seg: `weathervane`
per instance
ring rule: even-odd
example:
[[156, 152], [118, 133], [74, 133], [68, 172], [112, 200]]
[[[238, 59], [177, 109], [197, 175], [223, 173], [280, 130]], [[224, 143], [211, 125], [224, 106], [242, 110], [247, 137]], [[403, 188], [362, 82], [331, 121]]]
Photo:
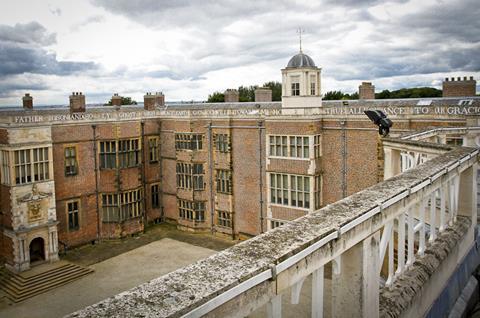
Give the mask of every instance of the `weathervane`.
[[300, 27], [297, 30], [298, 35], [299, 33], [299, 39], [300, 53], [302, 53], [302, 33], [305, 33], [305, 30]]

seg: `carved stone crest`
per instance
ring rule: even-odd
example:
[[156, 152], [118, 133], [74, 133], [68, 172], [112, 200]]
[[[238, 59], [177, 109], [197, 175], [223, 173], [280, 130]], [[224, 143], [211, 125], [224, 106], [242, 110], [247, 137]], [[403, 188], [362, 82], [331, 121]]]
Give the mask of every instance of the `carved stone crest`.
[[29, 193], [20, 198], [16, 199], [18, 203], [26, 203], [28, 211], [28, 218], [29, 222], [37, 221], [43, 218], [42, 211], [42, 200], [48, 197], [52, 194], [39, 191], [35, 183], [34, 185], [33, 183], [31, 193]]
[[38, 202], [30, 202], [27, 204], [28, 208], [28, 217], [29, 221], [36, 221], [42, 218], [41, 207], [41, 206], [40, 202], [36, 201]]

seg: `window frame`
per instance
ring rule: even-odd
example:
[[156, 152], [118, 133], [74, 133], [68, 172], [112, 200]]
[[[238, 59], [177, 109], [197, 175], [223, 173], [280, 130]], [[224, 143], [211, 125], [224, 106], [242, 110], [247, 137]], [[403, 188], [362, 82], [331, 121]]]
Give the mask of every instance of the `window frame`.
[[[160, 208], [160, 183], [150, 184], [151, 207], [152, 209], [156, 209]], [[157, 189], [154, 191], [155, 187]]]
[[[102, 211], [102, 223], [119, 223], [144, 216], [145, 209], [143, 205], [143, 192], [141, 187], [139, 188], [133, 189], [115, 193], [101, 193]], [[107, 204], [104, 203], [108, 200]], [[106, 214], [108, 218], [105, 218]], [[110, 216], [114, 216], [111, 219]]]
[[[80, 230], [80, 218], [80, 210], [81, 208], [80, 199], [73, 199], [75, 200], [70, 200], [65, 203], [67, 218], [66, 217], [67, 225], [67, 231], [70, 232], [76, 231]], [[76, 220], [72, 219], [76, 221], [76, 226], [72, 227], [71, 216], [74, 216], [76, 213]], [[73, 207], [74, 204], [76, 204], [76, 210], [74, 209], [70, 210], [70, 204]]]
[[13, 174], [11, 163], [11, 151], [2, 149], [0, 153], [0, 158], [1, 164], [0, 162], [1, 168], [1, 183], [5, 185], [11, 185], [12, 181], [12, 172]]
[[217, 214], [217, 226], [221, 227], [226, 228], [232, 229], [233, 219], [233, 212], [226, 211], [220, 210], [216, 210]]
[[215, 169], [215, 174], [216, 192], [218, 193], [229, 194], [229, 195], [233, 194], [233, 175], [232, 170], [222, 169]]
[[[77, 151], [77, 147], [74, 145], [69, 145], [64, 147], [64, 169], [65, 175], [66, 177], [78, 175], [78, 168]], [[67, 157], [67, 150], [72, 148], [74, 152], [74, 153], [72, 157], [71, 152]], [[73, 167], [72, 171], [69, 172], [67, 171], [69, 167]]]
[[99, 168], [107, 170], [108, 169], [116, 169], [118, 165], [117, 162], [117, 144], [116, 140], [100, 140], [99, 143]]
[[206, 201], [193, 201], [181, 199], [177, 198], [177, 203], [178, 215], [179, 219], [197, 223], [205, 222], [206, 220], [205, 216], [206, 206]]
[[230, 135], [225, 133], [216, 133], [218, 134], [214, 134], [214, 138], [215, 150], [221, 153], [226, 153], [230, 152], [231, 144]]
[[[310, 156], [312, 150], [310, 146], [310, 139], [315, 137], [312, 135], [286, 135], [268, 134], [267, 139], [268, 157], [273, 158], [295, 160], [311, 160]], [[298, 156], [299, 151], [301, 155]]]
[[203, 150], [203, 143], [204, 135], [203, 133], [181, 132], [175, 132], [175, 151], [199, 151]]
[[52, 180], [52, 172], [50, 168], [50, 165], [52, 161], [51, 146], [44, 146], [46, 147], [24, 148], [10, 150], [13, 154], [13, 160], [12, 164], [13, 170], [13, 178], [9, 178], [13, 185], [22, 185]]
[[310, 184], [310, 179], [314, 176], [280, 173], [269, 173], [268, 199], [270, 205], [287, 207], [309, 211], [312, 209], [312, 198], [313, 194]]
[[149, 163], [153, 164], [154, 163], [158, 163], [159, 161], [160, 156], [159, 151], [159, 142], [160, 140], [159, 136], [148, 137], [149, 155]]

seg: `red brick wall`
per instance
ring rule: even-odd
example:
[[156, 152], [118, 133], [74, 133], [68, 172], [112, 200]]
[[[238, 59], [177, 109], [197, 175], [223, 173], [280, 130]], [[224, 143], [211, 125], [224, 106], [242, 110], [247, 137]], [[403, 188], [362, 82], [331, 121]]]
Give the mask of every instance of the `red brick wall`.
[[[259, 183], [261, 178], [265, 186], [265, 131], [262, 132], [262, 154], [259, 150], [259, 130], [255, 128], [251, 129], [242, 129], [236, 128], [232, 130], [232, 147], [233, 187], [235, 218], [235, 223], [236, 231], [251, 235], [255, 235], [260, 233], [260, 196]], [[254, 126], [258, 125], [258, 121], [237, 121], [232, 124], [238, 126], [243, 125]], [[263, 217], [266, 218], [266, 190], [264, 185], [263, 192]], [[260, 157], [262, 161], [262, 173], [260, 176]], [[266, 230], [266, 220], [262, 229]]]
[[1, 210], [0, 215], [1, 216], [0, 223], [3, 227], [11, 229], [12, 227], [12, 219], [11, 204], [10, 191], [10, 187], [4, 185], [0, 185], [0, 206]]
[[[98, 234], [98, 224], [97, 203], [95, 180], [95, 161], [93, 131], [91, 125], [70, 125], [66, 126], [53, 126], [52, 131], [54, 158], [54, 171], [56, 188], [57, 214], [59, 222], [59, 239], [70, 245], [78, 245], [96, 239]], [[101, 194], [137, 189], [142, 186], [142, 166], [117, 170], [113, 169], [98, 169], [98, 178], [99, 205], [101, 213]], [[158, 135], [160, 123], [156, 120], [147, 120], [144, 127], [145, 141], [142, 145], [145, 167], [145, 179], [147, 183], [144, 192], [147, 217], [150, 220], [160, 217], [160, 208], [151, 210], [150, 183], [160, 182], [160, 164], [149, 164], [148, 159], [148, 147], [147, 136], [152, 135]], [[141, 138], [141, 125], [139, 121], [130, 122], [98, 124], [96, 128], [97, 147], [100, 140], [113, 140], [127, 138]], [[103, 237], [116, 237], [143, 230], [143, 225], [138, 225], [139, 219], [134, 222], [128, 221], [115, 230], [116, 225], [99, 223]], [[81, 203], [80, 220], [80, 229], [75, 231], [69, 231], [66, 207], [66, 202], [72, 199], [79, 199]], [[75, 146], [77, 150], [78, 173], [74, 176], [65, 176], [64, 169], [64, 148], [68, 146]], [[97, 165], [98, 163], [98, 155], [99, 149], [97, 149]], [[144, 221], [140, 218], [140, 223]], [[117, 234], [112, 236], [112, 232]]]
[[59, 222], [58, 226], [59, 240], [67, 244], [69, 247], [84, 244], [93, 241], [97, 239], [97, 232], [98, 222], [97, 218], [96, 197], [95, 193], [90, 195], [85, 195], [77, 197], [80, 203], [79, 216], [79, 230], [70, 230], [68, 227], [68, 220], [67, 203], [71, 200], [56, 200], [57, 219]]
[[6, 129], [0, 129], [0, 144], [8, 144], [8, 130]]
[[277, 219], [289, 220], [293, 220], [300, 217], [305, 215], [309, 212], [296, 209], [277, 206], [272, 206], [271, 208], [272, 214], [272, 218]]
[[0, 233], [0, 263], [6, 263], [12, 265], [13, 265], [14, 253], [13, 246], [13, 242], [11, 238], [6, 236], [2, 233]]

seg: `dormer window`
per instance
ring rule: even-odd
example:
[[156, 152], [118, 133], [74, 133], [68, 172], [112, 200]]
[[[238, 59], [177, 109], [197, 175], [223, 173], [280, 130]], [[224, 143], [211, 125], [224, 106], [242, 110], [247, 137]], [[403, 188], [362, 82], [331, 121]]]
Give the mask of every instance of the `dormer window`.
[[470, 99], [468, 100], [460, 100], [458, 103], [459, 106], [468, 106], [472, 104], [473, 102], [474, 101]]

